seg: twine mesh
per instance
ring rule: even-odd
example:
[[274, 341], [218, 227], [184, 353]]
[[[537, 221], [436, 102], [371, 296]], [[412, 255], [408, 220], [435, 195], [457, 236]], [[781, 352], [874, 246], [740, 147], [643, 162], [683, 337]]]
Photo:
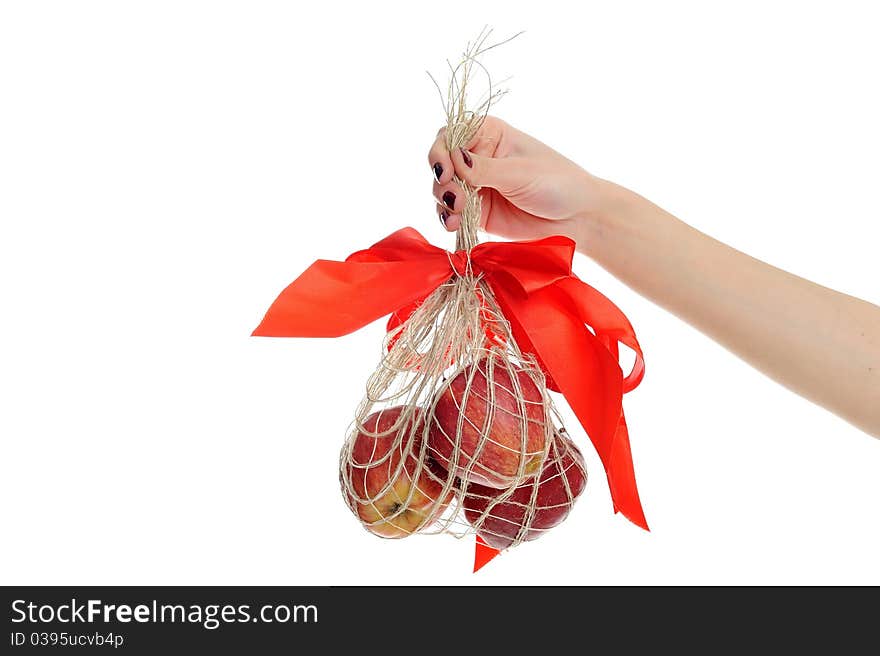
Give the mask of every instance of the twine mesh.
[[[406, 321], [386, 334], [380, 363], [368, 380], [365, 393], [340, 455], [340, 481], [344, 498], [363, 526], [380, 537], [397, 538], [417, 533], [445, 533], [460, 537], [476, 532], [493, 547], [503, 549], [537, 537], [564, 519], [587, 481], [583, 457], [568, 436], [547, 390], [545, 378], [534, 358], [520, 350], [488, 284], [472, 268], [469, 253], [478, 242], [481, 209], [480, 190], [455, 177], [465, 195], [456, 242], [455, 274], [424, 300]], [[449, 151], [469, 145], [503, 90], [495, 89], [479, 57], [499, 44], [485, 45], [492, 31], [484, 29], [473, 43], [469, 43], [457, 65], [450, 65], [450, 82], [441, 97], [447, 118], [445, 137]], [[489, 88], [474, 109], [467, 109], [469, 86], [477, 69], [485, 74]]]

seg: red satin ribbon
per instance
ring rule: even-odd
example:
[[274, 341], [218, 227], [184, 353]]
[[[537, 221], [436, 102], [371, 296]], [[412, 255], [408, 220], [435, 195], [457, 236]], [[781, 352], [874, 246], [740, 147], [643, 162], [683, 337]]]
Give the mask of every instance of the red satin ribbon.
[[[463, 273], [468, 265], [488, 283], [510, 325], [520, 350], [534, 354], [547, 376], [548, 388], [563, 394], [591, 440], [605, 468], [614, 508], [641, 528], [648, 529], [637, 490], [627, 429], [622, 406], [622, 394], [636, 388], [645, 373], [641, 349], [628, 319], [610, 300], [575, 276], [570, 269], [576, 244], [562, 235], [527, 242], [485, 242], [471, 249], [469, 264], [466, 252], [451, 253], [431, 244], [413, 228], [403, 228], [367, 249], [352, 254], [343, 262], [318, 259], [277, 297], [252, 335], [280, 337], [335, 337], [348, 334], [390, 313], [389, 329], [405, 321], [421, 301], [452, 276]], [[619, 343], [631, 348], [636, 356], [632, 371], [624, 377], [618, 362]]]

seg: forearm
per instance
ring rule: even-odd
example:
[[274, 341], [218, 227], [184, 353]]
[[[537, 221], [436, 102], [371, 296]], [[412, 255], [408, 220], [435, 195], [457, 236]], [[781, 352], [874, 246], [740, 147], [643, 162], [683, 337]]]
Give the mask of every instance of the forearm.
[[609, 210], [579, 222], [578, 248], [639, 293], [683, 319], [761, 371], [801, 395], [825, 407], [874, 436], [880, 437], [880, 308], [859, 299], [831, 290], [776, 268], [729, 247], [692, 228], [639, 195], [601, 180]]

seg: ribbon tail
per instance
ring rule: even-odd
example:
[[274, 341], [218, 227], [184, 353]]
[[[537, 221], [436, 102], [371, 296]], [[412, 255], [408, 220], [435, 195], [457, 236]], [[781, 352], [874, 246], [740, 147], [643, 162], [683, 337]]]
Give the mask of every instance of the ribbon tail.
[[476, 537], [473, 572], [474, 574], [502, 552], [490, 546], [478, 535]]
[[609, 483], [612, 488], [618, 491], [617, 499], [613, 499], [615, 512], [620, 512], [633, 523], [649, 532], [650, 530], [641, 503], [636, 483], [627, 426], [623, 413], [621, 413], [617, 429], [614, 436], [610, 458], [611, 462], [608, 469]]
[[622, 410], [623, 376], [616, 358], [599, 338], [589, 331], [577, 312], [573, 311], [563, 290], [548, 287], [525, 297], [507, 291], [502, 285], [492, 285], [503, 312], [511, 324], [514, 337], [520, 345], [530, 344], [533, 352], [568, 402], [596, 449], [605, 469], [614, 508], [635, 524], [648, 530], [636, 485], [628, 436]]
[[[637, 489], [629, 439], [628, 429], [622, 409], [613, 440], [611, 454], [612, 465], [609, 470], [609, 476], [612, 471], [616, 478], [615, 487], [625, 493], [634, 494], [634, 498], [628, 499], [626, 507], [635, 509], [635, 516], [631, 517], [625, 514], [632, 522], [646, 530], [650, 531], [642, 508]], [[619, 358], [619, 352], [618, 339], [600, 332], [596, 334], [615, 360]], [[635, 375], [640, 382], [644, 372], [644, 365], [637, 341], [635, 350], [637, 358], [630, 376]], [[622, 389], [625, 394], [628, 390], [626, 378]], [[614, 512], [620, 511], [615, 503]], [[631, 339], [635, 341], [635, 335]]]
[[346, 335], [427, 295], [448, 278], [451, 272], [447, 259], [435, 257], [408, 261], [341, 261], [317, 260], [279, 295], [269, 308], [260, 324], [252, 334], [256, 336], [289, 337], [337, 337]]

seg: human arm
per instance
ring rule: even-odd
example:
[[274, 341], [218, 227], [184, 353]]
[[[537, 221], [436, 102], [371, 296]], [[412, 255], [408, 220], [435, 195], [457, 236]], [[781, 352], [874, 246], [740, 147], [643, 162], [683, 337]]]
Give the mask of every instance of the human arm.
[[444, 168], [433, 188], [448, 229], [456, 229], [455, 201], [450, 209], [444, 205], [444, 194], [457, 189], [451, 173], [483, 188], [483, 222], [487, 231], [520, 240], [561, 233], [575, 239], [579, 250], [642, 295], [681, 318], [765, 374], [800, 395], [824, 407], [873, 436], [880, 437], [880, 307], [788, 273], [730, 247], [693, 228], [635, 192], [591, 175], [544, 144], [492, 117], [465, 152], [448, 153], [439, 137], [428, 159]]

